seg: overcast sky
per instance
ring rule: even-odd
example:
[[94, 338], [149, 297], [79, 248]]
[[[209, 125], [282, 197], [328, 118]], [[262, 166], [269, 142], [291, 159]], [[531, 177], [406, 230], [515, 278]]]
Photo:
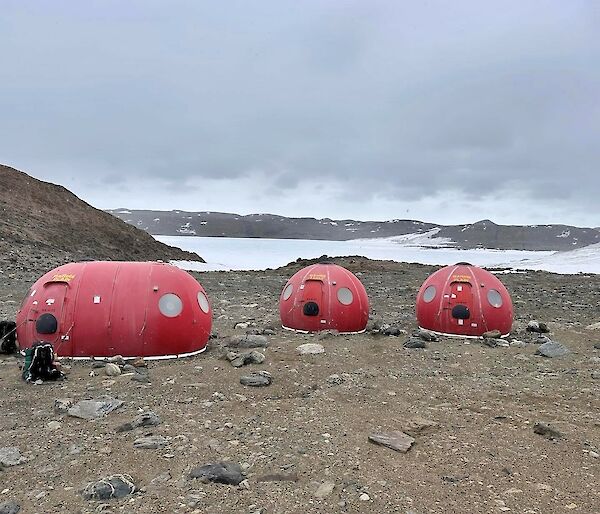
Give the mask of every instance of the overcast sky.
[[451, 224], [488, 218], [499, 223], [561, 223], [600, 226], [600, 1], [512, 1], [340, 1], [272, 0], [252, 1], [0, 0], [0, 161], [47, 181], [60, 183], [96, 207], [201, 210], [357, 219], [409, 218]]

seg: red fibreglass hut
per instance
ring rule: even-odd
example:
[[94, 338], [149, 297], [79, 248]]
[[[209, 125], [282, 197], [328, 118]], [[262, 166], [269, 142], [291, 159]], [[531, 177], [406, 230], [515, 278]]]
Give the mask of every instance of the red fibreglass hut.
[[364, 332], [368, 321], [369, 311], [368, 297], [364, 287], [357, 277], [343, 267], [329, 263], [319, 263], [305, 268], [294, 274], [284, 287], [280, 297], [280, 311], [281, 323], [284, 328], [305, 332], [312, 332], [330, 329], [348, 333]]
[[59, 356], [81, 358], [114, 356], [156, 358], [168, 358], [195, 354], [204, 350], [210, 335], [212, 320], [211, 308], [205, 290], [190, 274], [169, 264], [153, 262], [97, 262], [66, 263], [44, 275], [32, 286], [17, 315], [17, 335], [21, 349], [27, 348], [40, 339], [51, 342]]
[[498, 329], [504, 337], [510, 333], [513, 319], [513, 308], [510, 296], [502, 282], [490, 272], [467, 263], [459, 263], [455, 265], [445, 267], [432, 274], [422, 285], [417, 295], [416, 312], [419, 326], [442, 334], [479, 337], [485, 332]]

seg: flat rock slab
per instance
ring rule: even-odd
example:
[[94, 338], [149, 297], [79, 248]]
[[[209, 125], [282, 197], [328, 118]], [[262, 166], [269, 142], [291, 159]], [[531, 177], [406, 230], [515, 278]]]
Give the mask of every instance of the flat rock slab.
[[82, 494], [85, 500], [106, 500], [114, 498], [122, 498], [136, 492], [136, 487], [132, 477], [127, 474], [114, 474], [106, 477], [94, 483], [89, 483], [85, 488]]
[[149, 411], [140, 415], [130, 422], [125, 423], [119, 426], [115, 431], [120, 432], [129, 431], [139, 427], [155, 426], [160, 424], [161, 420], [159, 416], [153, 412]]
[[414, 349], [426, 348], [426, 343], [423, 339], [414, 337], [410, 337], [403, 345], [405, 348]]
[[21, 508], [19, 504], [15, 501], [5, 501], [7, 502], [0, 503], [0, 514], [16, 514], [20, 512]]
[[148, 436], [139, 438], [135, 440], [133, 444], [134, 448], [139, 449], [158, 449], [163, 448], [168, 445], [168, 441], [165, 437], [158, 435], [154, 436]]
[[4, 466], [6, 467], [15, 466], [23, 463], [27, 461], [27, 459], [21, 455], [20, 451], [18, 447], [4, 447], [0, 449], [0, 467]]
[[373, 433], [368, 436], [369, 441], [375, 444], [381, 445], [399, 452], [404, 453], [408, 452], [415, 440], [414, 438], [403, 432], [397, 431], [393, 431], [391, 432]]
[[101, 418], [118, 408], [125, 403], [121, 400], [109, 398], [101, 400], [82, 400], [67, 410], [69, 416], [71, 416], [89, 420]]
[[534, 424], [533, 430], [535, 434], [541, 435], [549, 439], [557, 439], [563, 437], [563, 434], [558, 430], [546, 423], [539, 422]]
[[545, 343], [538, 347], [536, 353], [545, 357], [551, 358], [558, 357], [566, 355], [571, 352], [565, 346], [560, 343], [551, 341]]
[[318, 498], [324, 498], [330, 495], [333, 491], [335, 487], [335, 483], [332, 481], [326, 481], [320, 485], [317, 489], [314, 495]]
[[264, 387], [270, 385], [272, 382], [272, 378], [271, 374], [265, 371], [258, 371], [242, 377], [240, 379], [240, 384], [253, 387]]
[[300, 355], [317, 354], [321, 354], [326, 352], [323, 346], [317, 343], [306, 343], [297, 347], [296, 349]]
[[268, 347], [268, 338], [262, 335], [247, 334], [245, 335], [233, 336], [229, 338], [226, 342], [226, 346], [233, 348], [251, 348]]
[[426, 341], [433, 342], [438, 341], [438, 336], [434, 333], [430, 331], [424, 329], [420, 329], [417, 334], [418, 337]]
[[232, 462], [219, 462], [212, 464], [208, 464], [194, 468], [190, 473], [190, 477], [193, 478], [198, 479], [206, 483], [210, 482], [221, 483], [229, 485], [239, 485], [245, 478], [240, 465]]

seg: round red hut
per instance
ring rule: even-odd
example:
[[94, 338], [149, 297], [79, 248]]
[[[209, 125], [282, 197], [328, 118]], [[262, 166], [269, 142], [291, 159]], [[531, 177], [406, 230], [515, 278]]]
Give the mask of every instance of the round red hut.
[[504, 337], [510, 333], [513, 319], [513, 309], [510, 295], [500, 280], [490, 272], [467, 263], [459, 263], [455, 265], [444, 267], [433, 274], [422, 284], [417, 296], [416, 311], [419, 327], [448, 335], [479, 337], [485, 332], [498, 329]]
[[293, 275], [284, 287], [280, 297], [280, 315], [283, 328], [305, 332], [312, 332], [330, 329], [348, 333], [361, 332], [365, 330], [369, 314], [369, 303], [366, 291], [359, 279], [349, 271], [342, 267], [331, 263], [319, 263], [305, 268]]
[[212, 324], [210, 304], [203, 288], [191, 275], [169, 264], [153, 262], [98, 262], [67, 263], [44, 275], [32, 286], [17, 315], [18, 339], [21, 349], [27, 348], [40, 339], [51, 342], [59, 356], [81, 358], [119, 356], [126, 357], [168, 358], [195, 354], [205, 350]]

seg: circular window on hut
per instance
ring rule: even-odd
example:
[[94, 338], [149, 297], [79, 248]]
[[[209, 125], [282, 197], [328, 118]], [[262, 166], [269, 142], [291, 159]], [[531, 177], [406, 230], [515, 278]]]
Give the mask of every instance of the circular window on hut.
[[337, 297], [340, 303], [344, 305], [349, 305], [352, 303], [353, 299], [353, 295], [350, 289], [343, 287], [337, 290]]
[[434, 298], [436, 294], [436, 287], [432, 285], [429, 285], [425, 290], [423, 294], [423, 301], [427, 303], [431, 302]]
[[197, 297], [198, 303], [201, 309], [204, 313], [208, 313], [210, 308], [208, 300], [205, 294], [201, 291], [197, 293]]
[[284, 300], [285, 300], [289, 299], [293, 291], [293, 286], [290, 282], [285, 288], [282, 295], [283, 299]]
[[487, 297], [490, 304], [494, 307], [499, 308], [501, 307], [503, 303], [501, 294], [496, 290], [492, 289], [490, 289], [487, 294]]
[[159, 309], [161, 313], [167, 317], [176, 317], [181, 313], [183, 308], [183, 304], [180, 298], [176, 295], [172, 293], [167, 293], [162, 296], [159, 300]]

